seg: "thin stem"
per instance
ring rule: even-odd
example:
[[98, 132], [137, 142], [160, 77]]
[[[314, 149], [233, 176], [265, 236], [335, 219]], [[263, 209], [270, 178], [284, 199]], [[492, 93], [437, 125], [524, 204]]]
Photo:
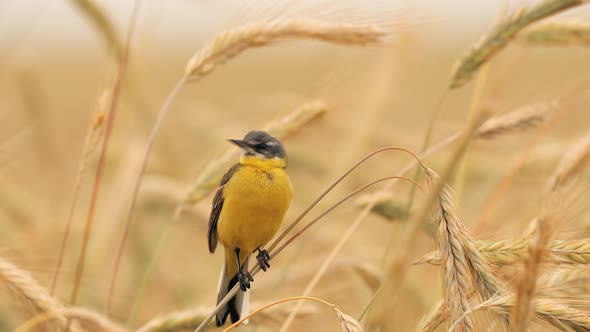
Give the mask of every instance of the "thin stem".
[[127, 328], [130, 328], [134, 325], [136, 317], [142, 303], [143, 296], [151, 275], [153, 271], [157, 264], [157, 260], [172, 229], [173, 229], [171, 221], [164, 225], [162, 230], [160, 233], [161, 235], [156, 245], [150, 260], [147, 265], [144, 273], [141, 279], [138, 284], [136, 294], [130, 309], [126, 323]]
[[[484, 94], [485, 87], [490, 70], [491, 63], [487, 62], [481, 68], [477, 75], [473, 92], [470, 103], [469, 111], [466, 121], [468, 124], [476, 114]], [[458, 162], [457, 173], [454, 180], [455, 200], [456, 204], [460, 205], [460, 203], [463, 193], [467, 160], [468, 147]]]
[[[435, 108], [431, 118], [430, 119], [420, 150], [420, 154], [423, 154], [426, 150], [432, 138], [432, 134], [434, 130], [434, 126], [441, 112], [443, 103], [448, 93], [448, 89], [444, 94], [440, 96], [435, 106]], [[411, 187], [407, 205], [406, 210], [410, 211], [413, 205], [415, 194], [415, 187]], [[412, 180], [417, 181], [419, 174], [419, 169], [417, 169]]]
[[[76, 183], [69, 212], [65, 230], [62, 240], [54, 273], [50, 290], [50, 295], [54, 295], [62, 265], [65, 252], [65, 248], [68, 241], [73, 219], [73, 216], [78, 199], [81, 186], [81, 181], [83, 173], [85, 166], [85, 161], [81, 160], [82, 164], [79, 168], [78, 173], [76, 179]], [[83, 157], [85, 159], [84, 155]]]
[[[109, 114], [108, 113], [107, 122], [105, 128], [105, 136], [100, 155], [94, 181], [90, 204], [87, 216], [86, 221], [82, 246], [77, 264], [73, 290], [70, 299], [70, 304], [74, 305], [77, 301], [81, 279], [84, 271], [86, 253], [91, 234], [99, 191], [102, 177], [104, 172], [106, 156], [117, 111], [118, 101], [121, 91], [129, 55], [130, 42], [134, 31], [135, 24], [141, 1], [136, 0], [133, 8], [127, 33], [125, 46], [123, 54], [120, 60], [113, 88]], [[69, 330], [70, 319], [68, 318], [65, 331]]]
[[318, 298], [306, 296], [299, 296], [297, 297], [292, 297], [279, 300], [276, 301], [262, 307], [254, 311], [233, 324], [224, 330], [222, 332], [227, 332], [239, 326], [242, 322], [263, 311], [269, 308], [279, 304], [291, 301], [300, 300], [310, 300], [322, 303], [332, 308], [336, 308], [336, 306], [324, 300]]
[[272, 257], [279, 253], [288, 245], [292, 242], [300, 235], [304, 232], [319, 220], [334, 209], [342, 204], [355, 195], [366, 189], [371, 186], [380, 182], [392, 179], [402, 179], [411, 182], [415, 185], [422, 191], [423, 191], [422, 187], [419, 184], [412, 180], [401, 176], [391, 176], [387, 177], [381, 178], [365, 185], [355, 190], [327, 209], [315, 218], [306, 224], [305, 226], [286, 241], [276, 250], [270, 253], [271, 257]]
[[384, 151], [395, 150], [399, 151], [403, 151], [411, 155], [415, 158], [417, 162], [421, 164], [423, 168], [425, 168], [420, 159], [412, 152], [404, 148], [398, 147], [386, 147], [377, 150], [369, 154], [363, 158], [354, 165], [331, 185], [313, 202], [284, 230], [268, 249], [269, 252], [273, 250], [280, 241], [299, 223], [301, 219], [307, 215], [326, 195], [348, 175], [362, 164], [373, 156]]
[[174, 87], [171, 91], [159, 112], [149, 137], [137, 179], [135, 182], [131, 199], [131, 204], [129, 208], [122, 235], [117, 251], [111, 280], [107, 296], [104, 312], [108, 315], [110, 310], [114, 288], [117, 280], [120, 263], [122, 255], [128, 235], [139, 190], [142, 178], [145, 171], [152, 147], [156, 136], [162, 123], [164, 118], [168, 112], [173, 101], [187, 80], [184, 76]]
[[380, 293], [383, 288], [383, 285], [380, 285], [378, 289], [375, 292], [365, 307], [357, 320], [360, 322], [361, 322], [364, 317], [368, 312], [370, 308], [374, 302], [377, 297]]

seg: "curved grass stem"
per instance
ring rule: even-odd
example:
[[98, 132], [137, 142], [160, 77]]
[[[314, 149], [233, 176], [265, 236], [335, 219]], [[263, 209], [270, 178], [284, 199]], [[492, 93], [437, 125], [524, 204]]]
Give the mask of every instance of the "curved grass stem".
[[162, 122], [169, 110], [172, 103], [186, 82], [186, 77], [183, 77], [174, 87], [171, 91], [159, 112], [147, 142], [143, 158], [137, 179], [134, 186], [130, 205], [124, 227], [121, 239], [118, 247], [106, 301], [105, 306], [105, 313], [108, 314], [110, 310], [112, 299], [112, 297], [117, 279], [121, 259], [128, 235], [130, 227], [142, 177], [145, 171], [152, 147]]
[[[70, 299], [70, 305], [76, 304], [82, 277], [84, 271], [86, 254], [91, 234], [99, 191], [106, 161], [106, 155], [108, 148], [117, 110], [118, 102], [123, 83], [129, 56], [130, 43], [132, 38], [141, 2], [140, 0], [135, 0], [133, 9], [129, 23], [123, 55], [120, 59], [112, 92], [112, 96], [105, 128], [104, 141], [102, 146], [97, 169], [95, 175], [90, 204], [87, 215], [82, 246], [76, 268], [74, 284]], [[69, 328], [70, 320], [69, 317], [66, 326], [66, 332]]]

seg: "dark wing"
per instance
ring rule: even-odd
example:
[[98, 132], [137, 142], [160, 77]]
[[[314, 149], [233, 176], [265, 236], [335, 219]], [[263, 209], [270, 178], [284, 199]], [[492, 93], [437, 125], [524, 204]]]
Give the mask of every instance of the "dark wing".
[[224, 201], [223, 194], [223, 190], [225, 186], [239, 167], [241, 167], [239, 163], [230, 168], [222, 178], [213, 200], [212, 208], [209, 220], [208, 229], [208, 242], [209, 250], [212, 254], [215, 250], [217, 245], [217, 224], [223, 205]]

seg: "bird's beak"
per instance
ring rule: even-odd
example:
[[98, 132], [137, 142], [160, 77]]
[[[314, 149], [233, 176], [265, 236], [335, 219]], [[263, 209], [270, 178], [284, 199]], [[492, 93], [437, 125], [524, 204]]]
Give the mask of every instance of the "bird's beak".
[[251, 145], [247, 143], [247, 142], [243, 140], [233, 139], [229, 139], [228, 141], [232, 143], [245, 150], [250, 149], [251, 149]]

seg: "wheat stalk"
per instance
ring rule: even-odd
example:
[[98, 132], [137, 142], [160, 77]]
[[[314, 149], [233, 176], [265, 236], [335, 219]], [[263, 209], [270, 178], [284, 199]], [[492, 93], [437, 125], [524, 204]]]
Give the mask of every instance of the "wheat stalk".
[[534, 237], [528, 249], [528, 253], [524, 265], [524, 272], [518, 284], [516, 295], [516, 302], [511, 311], [509, 332], [526, 332], [531, 309], [531, 302], [535, 291], [541, 263], [542, 263], [544, 252], [552, 232], [551, 225], [551, 221], [544, 218], [538, 220]]
[[450, 189], [446, 185], [440, 195], [441, 208], [450, 216], [455, 220], [457, 231], [460, 235], [465, 255], [465, 259], [468, 265], [475, 288], [478, 294], [485, 300], [497, 295], [502, 292], [502, 287], [497, 280], [490, 268], [490, 264], [480, 252], [475, 245], [475, 241], [472, 236], [458, 217], [455, 210]]
[[[439, 194], [440, 208], [448, 215], [450, 219], [454, 220], [457, 236], [461, 240], [464, 256], [464, 261], [468, 268], [469, 274], [476, 292], [484, 302], [495, 296], [504, 294], [503, 288], [496, 278], [491, 269], [489, 263], [477, 249], [474, 240], [471, 235], [457, 216], [452, 199], [452, 195], [450, 189], [445, 185]], [[471, 310], [464, 311], [462, 315], [453, 317], [448, 310], [446, 305], [438, 305], [427, 317], [423, 318], [420, 325], [422, 329], [430, 331], [437, 328], [437, 326], [448, 319], [452, 322], [456, 322], [454, 326], [460, 326], [471, 318], [466, 314]], [[438, 175], [433, 171], [429, 169], [427, 173], [427, 178], [431, 178], [429, 181], [438, 180]], [[502, 317], [503, 319], [502, 323], [506, 325], [507, 321], [506, 317]]]
[[524, 44], [530, 44], [536, 46], [560, 46], [558, 47], [579, 45], [582, 46], [590, 46], [590, 26], [588, 23], [575, 21], [554, 21], [536, 25], [526, 29], [518, 34], [518, 41]]
[[207, 75], [220, 65], [244, 51], [251, 48], [266, 46], [281, 41], [293, 39], [314, 39], [344, 45], [366, 45], [379, 43], [386, 34], [376, 26], [321, 22], [307, 19], [287, 19], [273, 20], [265, 22], [258, 22], [222, 32], [211, 42], [205, 46], [190, 59], [185, 70], [185, 77], [192, 80], [197, 80]]
[[110, 89], [106, 89], [98, 99], [96, 113], [88, 126], [81, 158], [78, 164], [78, 170], [76, 176], [74, 191], [69, 211], [65, 229], [58, 255], [58, 259], [56, 263], [53, 279], [51, 284], [50, 293], [52, 296], [54, 294], [61, 271], [65, 251], [73, 221], [73, 217], [78, 200], [81, 188], [82, 180], [86, 173], [87, 166], [91, 155], [98, 146], [104, 130], [105, 111], [112, 97]]
[[497, 25], [495, 29], [489, 34], [483, 37], [457, 64], [453, 73], [450, 85], [450, 89], [459, 88], [469, 81], [473, 75], [484, 63], [488, 61], [508, 44], [521, 30], [537, 21], [565, 10], [582, 4], [587, 1], [579, 0], [546, 0], [530, 8], [521, 9]]
[[[471, 283], [468, 264], [465, 255], [463, 233], [460, 229], [458, 219], [454, 213], [454, 208], [449, 196], [449, 189], [446, 185], [440, 193], [440, 198], [434, 209], [434, 222], [437, 229], [437, 245], [441, 253], [441, 270], [443, 283], [444, 301], [444, 305], [448, 311], [448, 318], [452, 321], [456, 321], [470, 310], [468, 295], [469, 295], [469, 286]], [[461, 322], [456, 328], [456, 331], [473, 331], [474, 327], [473, 323], [469, 317]], [[427, 171], [427, 180], [432, 181], [434, 173]]]
[[293, 301], [297, 301], [301, 302], [303, 300], [317, 302], [328, 306], [335, 311], [341, 324], [342, 330], [344, 332], [365, 332], [359, 322], [339, 309], [333, 304], [318, 298], [307, 296], [298, 296], [296, 297], [284, 298], [263, 306], [247, 315], [227, 328], [222, 331], [224, 332], [228, 332], [234, 329], [244, 322], [263, 313], [263, 312], [280, 304]]
[[580, 139], [569, 151], [564, 154], [552, 176], [549, 179], [547, 183], [547, 191], [554, 191], [559, 187], [564, 185], [574, 178], [580, 172], [582, 168], [590, 159], [590, 133]]

